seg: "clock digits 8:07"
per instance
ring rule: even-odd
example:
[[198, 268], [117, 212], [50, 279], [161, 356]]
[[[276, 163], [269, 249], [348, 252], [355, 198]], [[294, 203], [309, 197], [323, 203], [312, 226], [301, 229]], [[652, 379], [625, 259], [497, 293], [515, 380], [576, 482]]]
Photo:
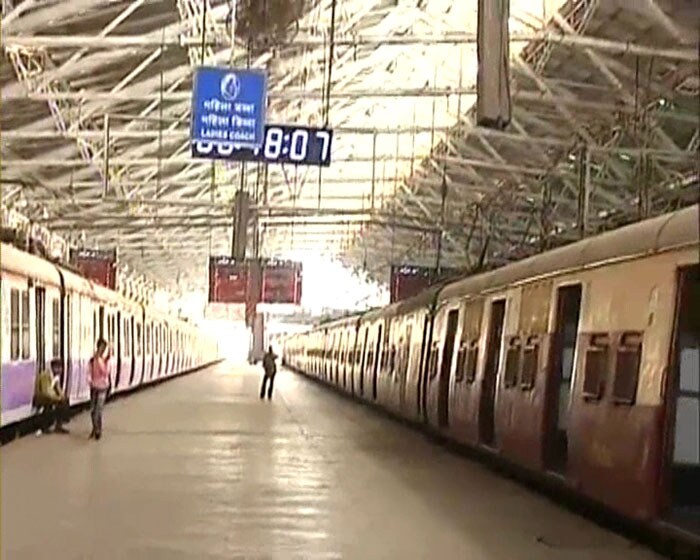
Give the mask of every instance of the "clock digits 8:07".
[[264, 147], [264, 155], [266, 159], [276, 159], [283, 155], [289, 154], [291, 160], [300, 162], [306, 160], [309, 138], [309, 131], [302, 129], [296, 130], [289, 135], [284, 133], [283, 129], [276, 127], [270, 127], [267, 132]]

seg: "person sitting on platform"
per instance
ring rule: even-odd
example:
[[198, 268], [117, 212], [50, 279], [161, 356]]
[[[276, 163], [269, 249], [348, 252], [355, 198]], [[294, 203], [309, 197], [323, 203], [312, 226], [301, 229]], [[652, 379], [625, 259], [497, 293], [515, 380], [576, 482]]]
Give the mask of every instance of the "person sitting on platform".
[[51, 431], [51, 427], [55, 422], [55, 433], [69, 433], [63, 425], [69, 421], [70, 411], [67, 397], [60, 386], [60, 379], [62, 378], [63, 364], [60, 358], [54, 358], [50, 364], [51, 371], [44, 370], [38, 375], [35, 387], [34, 406], [43, 409], [42, 418], [42, 427], [37, 433], [39, 436], [42, 432], [47, 433]]
[[[275, 361], [277, 357], [273, 351], [272, 346], [270, 346], [263, 358], [263, 362], [264, 376], [260, 392], [260, 399], [264, 398], [267, 386], [267, 395], [268, 399], [271, 399], [273, 390], [274, 379], [276, 372], [276, 365]], [[269, 387], [267, 384], [269, 380]]]

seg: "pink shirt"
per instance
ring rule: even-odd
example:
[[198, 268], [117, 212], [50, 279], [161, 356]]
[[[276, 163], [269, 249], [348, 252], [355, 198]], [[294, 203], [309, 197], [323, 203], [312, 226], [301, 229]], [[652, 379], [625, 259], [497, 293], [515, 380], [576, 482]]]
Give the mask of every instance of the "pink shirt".
[[108, 359], [96, 356], [93, 356], [90, 362], [89, 382], [91, 387], [98, 390], [106, 390], [110, 384], [109, 372], [107, 363]]

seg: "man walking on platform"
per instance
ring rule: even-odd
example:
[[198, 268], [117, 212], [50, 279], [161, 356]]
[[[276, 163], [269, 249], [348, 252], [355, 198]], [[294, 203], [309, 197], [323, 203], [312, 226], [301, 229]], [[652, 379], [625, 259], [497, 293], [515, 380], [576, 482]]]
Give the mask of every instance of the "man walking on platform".
[[[260, 398], [263, 399], [265, 395], [266, 388], [267, 386], [267, 395], [268, 399], [271, 399], [273, 390], [274, 379], [276, 372], [276, 363], [275, 361], [277, 357], [273, 351], [272, 346], [270, 346], [266, 354], [264, 355], [263, 360], [264, 377], [262, 383], [260, 393]], [[267, 384], [269, 380], [269, 387]]]

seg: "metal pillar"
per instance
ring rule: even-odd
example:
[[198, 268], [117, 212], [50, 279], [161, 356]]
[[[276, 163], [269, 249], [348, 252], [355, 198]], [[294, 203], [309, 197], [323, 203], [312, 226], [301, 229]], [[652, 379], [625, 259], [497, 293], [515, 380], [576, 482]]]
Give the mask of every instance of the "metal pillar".
[[247, 192], [240, 190], [236, 194], [234, 204], [234, 221], [232, 247], [232, 257], [236, 260], [244, 260], [246, 256], [247, 238], [247, 228], [250, 216], [250, 198]]
[[590, 233], [589, 220], [591, 185], [591, 170], [590, 151], [587, 146], [583, 146], [580, 151], [579, 156], [579, 185], [578, 208], [578, 222], [579, 234], [582, 239]]

